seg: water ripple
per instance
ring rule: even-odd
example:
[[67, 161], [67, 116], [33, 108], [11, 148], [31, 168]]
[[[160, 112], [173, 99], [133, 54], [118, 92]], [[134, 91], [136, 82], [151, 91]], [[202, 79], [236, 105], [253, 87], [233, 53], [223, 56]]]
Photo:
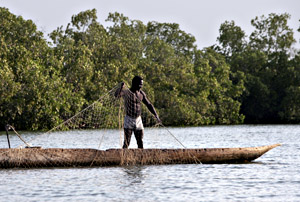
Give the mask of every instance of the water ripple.
[[[252, 163], [242, 164], [230, 164], [204, 165], [198, 164], [176, 165], [142, 166], [113, 167], [99, 168], [66, 168], [44, 169], [16, 169], [0, 170], [0, 195], [1, 201], [104, 201], [220, 201], [300, 201], [300, 147], [298, 131], [300, 131], [300, 126], [296, 125], [278, 126], [260, 126], [245, 125], [239, 126], [194, 127], [190, 128], [170, 128], [171, 132], [189, 148], [208, 147], [232, 147], [255, 146], [279, 143], [283, 143], [283, 145], [270, 151]], [[49, 138], [45, 142], [47, 146], [81, 148], [99, 148], [99, 131], [90, 131], [89, 133], [81, 132], [75, 134], [61, 133], [59, 137]], [[151, 131], [151, 133], [145, 133], [145, 148], [173, 148], [179, 147], [170, 136], [160, 137], [161, 131]], [[102, 149], [119, 147], [119, 132], [112, 130], [105, 137]], [[0, 137], [0, 147], [7, 147], [6, 137], [4, 133]], [[12, 145], [18, 145], [16, 137], [11, 137]], [[30, 139], [33, 134], [25, 133], [26, 138]], [[132, 147], [136, 147], [133, 137]], [[66, 141], [59, 139], [64, 137]]]

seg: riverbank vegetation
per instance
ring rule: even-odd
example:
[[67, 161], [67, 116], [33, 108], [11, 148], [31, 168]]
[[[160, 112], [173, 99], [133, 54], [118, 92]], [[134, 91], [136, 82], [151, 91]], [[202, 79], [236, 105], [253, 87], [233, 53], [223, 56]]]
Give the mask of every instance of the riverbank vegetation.
[[65, 27], [61, 26], [49, 34], [50, 39], [46, 40], [44, 35], [31, 20], [27, 20], [13, 14], [7, 8], [0, 8], [0, 121], [1, 127], [8, 123], [13, 124], [17, 129], [34, 130], [51, 128], [98, 99], [102, 95], [124, 80], [129, 85], [134, 75], [141, 75], [145, 82], [144, 89], [157, 109], [164, 124], [175, 126], [209, 125], [214, 124], [267, 123], [300, 123], [300, 53], [292, 48], [295, 41], [293, 30], [288, 26], [289, 14], [271, 14], [254, 18], [251, 22], [255, 29], [249, 36], [233, 21], [225, 21], [220, 27], [217, 43], [201, 50], [197, 47], [195, 37], [181, 30], [178, 24], [172, 23], [149, 22], [145, 24], [138, 20], [132, 20], [119, 13], [110, 13], [107, 19], [111, 26], [105, 27], [97, 20], [96, 9], [84, 11], [72, 17], [70, 23]]

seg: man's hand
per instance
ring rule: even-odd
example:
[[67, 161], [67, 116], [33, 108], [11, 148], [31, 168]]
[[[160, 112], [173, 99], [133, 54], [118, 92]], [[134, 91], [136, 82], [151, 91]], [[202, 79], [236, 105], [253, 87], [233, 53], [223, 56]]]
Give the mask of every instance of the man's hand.
[[162, 122], [158, 116], [156, 116], [156, 119], [158, 124], [162, 124]]
[[121, 93], [124, 87], [125, 83], [123, 82], [121, 82], [120, 88], [117, 89], [115, 93], [115, 97], [119, 97], [117, 98], [121, 97]]

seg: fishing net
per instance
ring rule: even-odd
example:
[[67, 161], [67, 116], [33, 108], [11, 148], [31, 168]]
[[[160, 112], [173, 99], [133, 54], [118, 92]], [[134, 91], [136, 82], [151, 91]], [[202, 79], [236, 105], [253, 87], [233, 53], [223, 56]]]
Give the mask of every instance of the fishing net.
[[[118, 84], [117, 86], [101, 97], [96, 101], [81, 111], [45, 133], [38, 135], [28, 142], [33, 145], [46, 146], [48, 147], [52, 139], [59, 140], [54, 144], [61, 144], [60, 147], [69, 147], [72, 145], [76, 145], [76, 147], [88, 147], [92, 145], [93, 148], [101, 149], [101, 144], [104, 149], [110, 148], [121, 147], [123, 143], [123, 134], [124, 118], [126, 114], [133, 116], [138, 112], [132, 106], [137, 102], [142, 102], [132, 93], [126, 85]], [[160, 127], [156, 119], [142, 103], [140, 103], [142, 107], [141, 117], [144, 127], [153, 132], [156, 129]], [[98, 136], [98, 146], [95, 146], [95, 138], [91, 138], [94, 142], [92, 143], [85, 140], [88, 145], [82, 144], [64, 144], [60, 143], [59, 138], [68, 139], [64, 136], [82, 136], [84, 133], [87, 138], [91, 135]], [[109, 134], [115, 137], [115, 141], [110, 141], [110, 139]], [[115, 136], [115, 133], [119, 134], [119, 142]], [[109, 146], [110, 142], [119, 143], [119, 145], [115, 144]], [[69, 137], [70, 140], [77, 141], [77, 139]]]
[[242, 163], [252, 161], [271, 149], [279, 146], [279, 144], [259, 147], [247, 148], [217, 148], [195, 149], [186, 149], [176, 137], [166, 128], [162, 124], [158, 124], [156, 118], [144, 107], [140, 109], [145, 130], [144, 142], [150, 142], [147, 138], [151, 136], [151, 147], [145, 145], [145, 149], [136, 149], [136, 145], [130, 143], [133, 148], [125, 149], [121, 149], [124, 135], [123, 126], [125, 115], [139, 115], [135, 104], [142, 102], [124, 85], [122, 93], [119, 93], [120, 85], [118, 85], [89, 106], [52, 129], [44, 133], [36, 134], [29, 141], [27, 136], [19, 134], [12, 125], [8, 127], [22, 140], [27, 147], [7, 148], [0, 148], [0, 168], [26, 168], [49, 167], [108, 166], [140, 165], [159, 164], [180, 164], [184, 163], [188, 164], [215, 163]]
[[[21, 140], [26, 144], [23, 144], [14, 149], [0, 151], [0, 164], [7, 161], [14, 159], [11, 163], [17, 167], [21, 165], [27, 167], [40, 167], [52, 165], [59, 166], [81, 165], [85, 166], [88, 164], [92, 165], [97, 156], [106, 149], [115, 149], [118, 153], [122, 147], [124, 138], [124, 118], [126, 114], [135, 117], [140, 114], [143, 123], [144, 131], [144, 143], [151, 135], [151, 148], [185, 147], [181, 143], [169, 130], [159, 123], [152, 113], [150, 113], [146, 106], [141, 103], [143, 101], [128, 89], [127, 85], [118, 84], [118, 85], [102, 96], [92, 104], [88, 106], [78, 113], [67, 119], [57, 126], [46, 132], [32, 135]], [[132, 137], [129, 148], [137, 148], [136, 143]], [[136, 105], [137, 103], [141, 104], [141, 112], [137, 112]], [[21, 138], [12, 125], [10, 128]], [[128, 154], [129, 151], [124, 151], [121, 149], [122, 153], [117, 155], [124, 155], [124, 152]], [[74, 162], [81, 158], [80, 163]], [[75, 153], [78, 158], [73, 159]], [[146, 148], [148, 144], [144, 144]], [[26, 147], [28, 149], [20, 149]], [[107, 154], [103, 153], [104, 157]], [[71, 158], [66, 158], [67, 155]]]

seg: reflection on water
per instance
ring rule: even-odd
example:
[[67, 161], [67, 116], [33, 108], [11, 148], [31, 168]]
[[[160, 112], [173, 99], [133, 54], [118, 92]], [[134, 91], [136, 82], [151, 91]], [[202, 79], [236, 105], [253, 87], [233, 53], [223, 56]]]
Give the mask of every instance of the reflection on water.
[[[219, 164], [215, 165], [193, 164], [111, 167], [35, 169], [14, 169], [0, 170], [0, 201], [135, 201], [300, 201], [300, 149], [299, 136], [300, 126], [296, 125], [250, 126], [226, 126], [183, 128], [168, 128], [187, 148], [212, 147], [226, 147], [257, 146], [278, 143], [282, 143], [281, 147], [273, 149], [252, 163], [242, 164]], [[115, 148], [120, 148], [120, 134], [117, 130], [99, 131], [89, 131], [65, 132], [42, 138], [36, 142], [44, 147], [85, 148], [99, 148], [99, 141], [101, 141], [101, 134], [104, 134], [100, 149]], [[145, 131], [145, 148], [178, 148], [182, 147], [169, 135], [160, 130]], [[0, 138], [0, 147], [7, 147], [7, 141], [4, 133]], [[13, 135], [10, 140], [14, 147], [20, 144], [19, 140]], [[28, 132], [23, 134], [25, 139], [31, 139], [34, 134]], [[134, 137], [131, 144], [132, 148], [136, 147]]]
[[130, 182], [130, 185], [142, 183], [144, 179], [144, 176], [142, 171], [144, 167], [142, 166], [125, 166], [127, 167], [123, 167], [123, 170], [125, 174], [124, 175], [125, 178], [128, 178], [128, 182]]

